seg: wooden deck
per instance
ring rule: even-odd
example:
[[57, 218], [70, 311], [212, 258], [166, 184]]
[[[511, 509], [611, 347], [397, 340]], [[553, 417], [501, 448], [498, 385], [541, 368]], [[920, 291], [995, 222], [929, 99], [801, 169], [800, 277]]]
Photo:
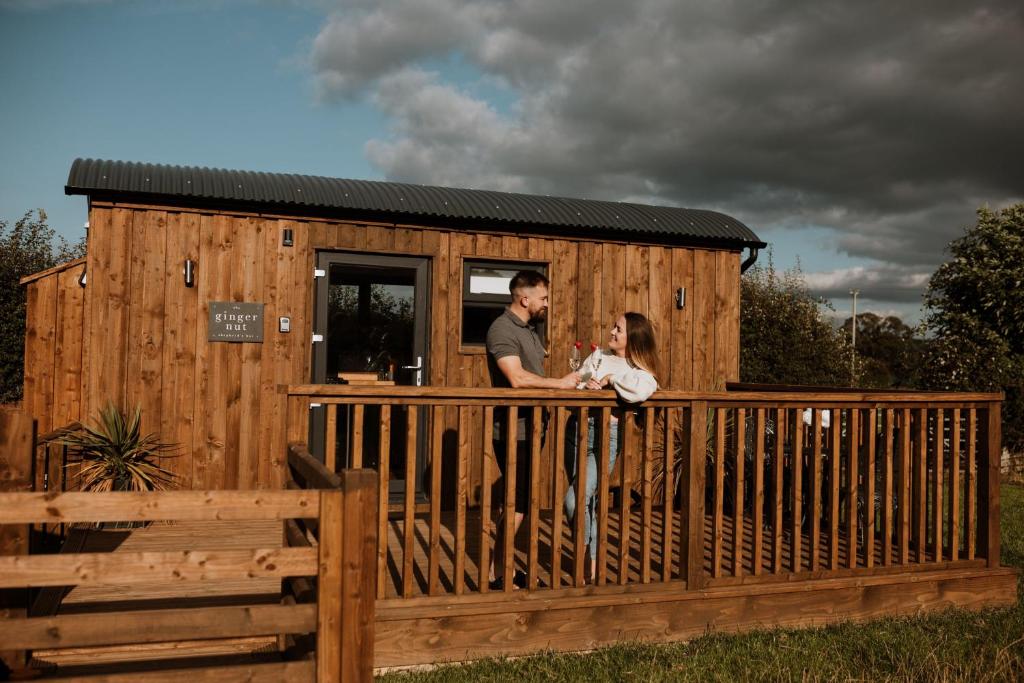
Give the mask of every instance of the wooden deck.
[[[709, 577], [709, 583], [728, 584], [754, 579], [767, 580], [772, 572], [774, 553], [771, 531], [766, 525], [763, 531], [760, 576], [754, 577], [753, 526], [749, 517], [744, 518], [740, 579], [732, 576], [735, 542], [733, 519], [727, 516], [722, 522], [721, 566], [729, 568], [717, 582]], [[630, 515], [628, 570], [625, 580], [620, 579], [620, 516], [618, 510], [608, 510], [607, 584], [641, 584], [641, 549], [642, 519], [635, 507]], [[565, 521], [561, 542], [561, 581], [557, 587], [552, 583], [552, 515], [550, 509], [541, 512], [539, 527], [538, 589], [572, 587], [574, 548], [572, 526]], [[402, 592], [401, 571], [404, 561], [404, 520], [394, 514], [388, 523], [388, 551], [384, 598], [400, 598]], [[439, 577], [434, 595], [454, 594], [455, 540], [455, 514], [446, 512], [441, 515]], [[430, 539], [429, 516], [417, 515], [414, 530], [413, 597], [430, 595], [428, 588]], [[837, 568], [831, 571], [831, 538], [828, 530], [823, 524], [819, 539], [818, 564], [820, 573], [835, 576], [847, 569], [852, 574], [866, 565], [863, 543], [859, 542], [856, 566], [850, 569], [847, 535], [838, 533]], [[465, 593], [479, 592], [481, 576], [479, 563], [481, 539], [479, 509], [467, 510], [466, 528]], [[781, 566], [792, 573], [812, 579], [810, 529], [805, 525], [799, 546], [801, 557], [799, 570], [792, 572], [792, 532], [788, 528], [782, 535]], [[950, 561], [948, 556], [937, 561], [933, 553], [926, 551], [921, 564], [915, 562], [912, 569], [984, 567], [984, 560]], [[679, 560], [680, 514], [673, 515], [672, 551], [669, 572], [670, 580], [681, 581]], [[704, 573], [713, 577], [713, 518], [708, 514], [705, 518]], [[528, 529], [528, 517], [517, 535], [517, 568], [526, 571], [529, 559], [525, 551]], [[662, 548], [664, 530], [663, 513], [652, 510], [651, 548]], [[873, 550], [874, 573], [885, 572], [882, 541], [876, 538]], [[661, 579], [664, 570], [659, 551], [651, 552], [650, 574]], [[890, 550], [890, 567], [907, 570], [892, 559], [899, 556], [895, 543]], [[492, 555], [494, 541], [492, 533], [488, 540]]]
[[[863, 539], [856, 539], [857, 557], [850, 563], [848, 535], [839, 531], [833, 569], [832, 540], [824, 524], [819, 531], [818, 570], [811, 570], [809, 527], [800, 534], [800, 566], [793, 572], [791, 525], [781, 534], [778, 560], [770, 528], [764, 527], [760, 571], [754, 576], [752, 520], [744, 517], [740, 574], [733, 575], [734, 530], [731, 517], [722, 519], [720, 570], [716, 577], [712, 565], [715, 542], [713, 516], [705, 516], [702, 586], [692, 589], [680, 573], [680, 514], [674, 515], [669, 580], [664, 582], [659, 551], [651, 553], [651, 582], [641, 582], [641, 516], [634, 507], [630, 515], [629, 569], [624, 582], [619, 571], [619, 510], [609, 510], [606, 585], [573, 585], [573, 545], [568, 527], [562, 535], [562, 580], [558, 586], [551, 585], [551, 511], [540, 515], [536, 589], [480, 593], [480, 517], [477, 509], [467, 511], [464, 594], [454, 595], [454, 514], [441, 513], [438, 578], [433, 596], [428, 593], [430, 530], [427, 516], [417, 515], [414, 533], [412, 598], [400, 597], [403, 560], [404, 521], [389, 518], [385, 599], [377, 601], [375, 667], [386, 667], [469, 660], [496, 655], [523, 655], [547, 650], [564, 651], [598, 648], [627, 640], [660, 642], [689, 639], [710, 631], [737, 631], [775, 626], [804, 627], [961, 607], [975, 609], [1012, 604], [1016, 598], [1016, 570], [988, 568], [984, 559], [956, 560], [924, 552], [919, 559], [912, 544], [909, 564], [898, 564], [899, 547], [891, 546], [887, 566], [880, 539], [875, 539], [872, 565], [868, 568]], [[650, 547], [660, 549], [664, 527], [662, 514], [652, 511]], [[519, 550], [516, 567], [526, 569], [529, 558]], [[527, 520], [521, 528], [517, 547], [525, 547]]]
[[[807, 528], [801, 536], [801, 572], [791, 572], [791, 526], [781, 536], [781, 571], [774, 571], [773, 535], [764, 530], [760, 576], [754, 576], [751, 519], [744, 517], [741, 576], [713, 576], [713, 516], [705, 516], [704, 586], [693, 591], [680, 574], [679, 547], [670, 548], [669, 581], [663, 581], [659, 552], [651, 553], [651, 583], [641, 582], [640, 515], [632, 508], [628, 571], [622, 586], [619, 571], [619, 509], [610, 510], [607, 545], [607, 586], [571, 586], [573, 551], [568, 526], [561, 537], [563, 579], [558, 587], [551, 587], [551, 511], [543, 511], [539, 523], [538, 585], [535, 589], [486, 594], [479, 591], [479, 554], [482, 536], [478, 509], [467, 510], [464, 595], [454, 596], [454, 513], [440, 515], [438, 583], [435, 595], [428, 595], [430, 528], [427, 514], [416, 515], [413, 539], [414, 596], [399, 599], [404, 520], [389, 518], [385, 599], [376, 601], [374, 666], [387, 667], [472, 659], [496, 654], [526, 654], [546, 649], [567, 650], [588, 649], [626, 640], [683, 640], [711, 630], [731, 631], [771, 625], [806, 626], [955, 607], [978, 608], [1008, 604], [1016, 598], [1015, 570], [987, 568], [983, 559], [954, 562], [927, 556], [908, 566], [884, 566], [880, 542], [874, 545], [874, 567], [867, 569], [861, 552], [854, 569], [848, 568], [847, 537], [837, 537], [837, 569], [832, 569], [828, 531], [820, 531], [819, 572], [811, 572]], [[59, 666], [61, 675], [94, 673], [98, 667], [110, 674], [200, 666], [203, 671], [230, 671], [231, 676], [268, 666], [282, 666], [276, 636], [35, 650], [33, 667]], [[188, 607], [275, 605], [281, 600], [280, 579], [256, 578], [215, 581], [170, 581], [107, 586], [86, 583], [69, 591], [58, 615], [86, 615]], [[158, 522], [142, 528], [89, 533], [84, 550], [136, 556], [141, 552], [233, 550], [282, 546], [281, 521]], [[733, 529], [728, 515], [722, 522], [720, 567], [732, 567]], [[650, 545], [660, 547], [663, 532], [662, 515], [652, 510]], [[674, 539], [680, 543], [680, 515], [673, 518]], [[526, 567], [528, 558], [520, 552], [516, 566]]]
[[[831, 411], [828, 431], [818, 409], [804, 428], [808, 395], [695, 395], [665, 392], [638, 412], [639, 432], [625, 431], [621, 475], [598, 471], [601, 534], [596, 581], [583, 581], [585, 560], [560, 503], [566, 482], [561, 439], [571, 409], [598, 410], [607, 435], [612, 397], [519, 390], [499, 392], [422, 388], [302, 387], [288, 389], [287, 458], [294, 491], [188, 491], [160, 494], [11, 494], [0, 515], [9, 524], [89, 523], [107, 519], [180, 520], [107, 535], [107, 553], [1, 559], [0, 582], [11, 588], [76, 585], [57, 616], [27, 619], [25, 633], [9, 618], [5, 633], [11, 644], [63, 663], [63, 672], [99, 656], [175, 668], [217, 657], [276, 677], [293, 664], [333, 674], [359, 660], [359, 670], [592, 648], [629, 640], [679, 641], [702, 633], [779, 626], [808, 626], [960, 607], [975, 610], [1016, 601], [1017, 572], [999, 566], [999, 397], [987, 395], [815, 395], [813, 404]], [[525, 521], [502, 575], [521, 568], [531, 576], [529, 589], [490, 591], [486, 582], [498, 511], [514, 493], [514, 478], [469, 496], [470, 474], [476, 466], [486, 482], [496, 471], [489, 457], [473, 458], [473, 440], [489, 443], [492, 411], [511, 402], [510, 409], [554, 411], [552, 448], [543, 449], [539, 432], [532, 436], [530, 501], [540, 512]], [[305, 447], [309, 402], [381, 406], [380, 435], [379, 448], [390, 453], [388, 412], [406, 412], [404, 463], [385, 458], [380, 472], [361, 469], [363, 452], [353, 448], [352, 469], [330, 472]], [[414, 481], [419, 450], [430, 456], [419, 487], [408, 487], [399, 502], [388, 495], [395, 477]], [[284, 652], [304, 661], [275, 662], [282, 633], [297, 644]], [[632, 506], [612, 498], [620, 490], [633, 490]], [[471, 420], [482, 405], [482, 433]], [[415, 427], [421, 413], [430, 417], [426, 430]], [[660, 481], [677, 495], [662, 500]], [[458, 430], [447, 430], [446, 417], [457, 417]], [[430, 439], [418, 448], [421, 431]]]
[[[83, 614], [100, 612], [264, 604], [279, 604], [281, 596], [280, 580], [267, 577], [236, 580], [163, 582], [122, 585], [87, 584], [74, 587], [61, 599], [58, 614]], [[144, 527], [126, 529], [82, 530], [86, 535], [81, 552], [131, 553], [173, 551], [202, 551], [282, 547], [281, 521], [248, 520], [243, 521], [203, 521], [157, 522]], [[35, 650], [34, 657], [36, 666], [59, 665], [64, 673], [74, 673], [65, 667], [87, 664], [192, 658], [201, 658], [205, 664], [212, 665], [226, 659], [251, 659], [254, 663], [277, 657], [277, 637], [256, 637], [108, 647], [72, 648], [56, 650]]]
[[[70, 590], [61, 601], [59, 614], [77, 614], [101, 611], [260, 604], [277, 604], [280, 599], [280, 580], [269, 578], [240, 580], [164, 582], [123, 585], [80, 585]], [[153, 524], [137, 529], [88, 530], [83, 552], [197, 551], [281, 547], [282, 533], [280, 521], [230, 521], [195, 521]], [[429, 516], [422, 514], [416, 516], [414, 532], [413, 597], [428, 595], [430, 533]], [[455, 541], [455, 513], [446, 512], [441, 515], [438, 595], [454, 593]], [[403, 564], [404, 520], [395, 515], [388, 523], [388, 549], [385, 598], [397, 598], [401, 593], [401, 568]], [[480, 592], [480, 510], [469, 509], [466, 520], [465, 593]], [[543, 510], [540, 517], [538, 588], [551, 588], [552, 511]], [[607, 566], [608, 583], [620, 583], [620, 518], [618, 510], [609, 510]], [[641, 583], [641, 517], [635, 508], [630, 516], [629, 570], [625, 583]], [[561, 547], [562, 569], [560, 587], [572, 587], [574, 549], [571, 525], [564, 522]], [[753, 527], [749, 518], [743, 518], [742, 575], [753, 576]], [[733, 566], [734, 530], [731, 517], [724, 518], [722, 526], [722, 565]], [[709, 514], [705, 519], [705, 575], [712, 576], [713, 519]], [[772, 566], [773, 552], [771, 533], [764, 529], [760, 574], [769, 575]], [[662, 548], [664, 528], [662, 512], [652, 510], [651, 547]], [[828, 528], [821, 529], [818, 565], [823, 569], [830, 567]], [[526, 520], [517, 539], [517, 567], [526, 570], [528, 557], [522, 549], [529, 525]], [[792, 568], [792, 535], [788, 528], [782, 537], [782, 565]], [[801, 566], [805, 572], [810, 566], [810, 532], [806, 527], [801, 537]], [[681, 581], [678, 542], [672, 548], [669, 577]], [[838, 568], [848, 567], [847, 537], [839, 532]], [[651, 552], [651, 575], [661, 578], [664, 569], [659, 552]], [[882, 543], [874, 543], [874, 565], [883, 567]], [[680, 538], [680, 515], [673, 515], [673, 538]], [[963, 566], [983, 566], [983, 560], [957, 563]], [[857, 563], [864, 565], [863, 548]], [[272, 642], [265, 638], [256, 649]], [[493, 552], [493, 535], [487, 540]], [[926, 558], [934, 563], [934, 555]]]

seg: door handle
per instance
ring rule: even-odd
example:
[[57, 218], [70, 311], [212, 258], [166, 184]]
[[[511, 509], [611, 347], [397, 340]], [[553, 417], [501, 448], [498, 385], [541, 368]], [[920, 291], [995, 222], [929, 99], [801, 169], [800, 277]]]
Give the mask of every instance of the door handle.
[[423, 356], [416, 356], [416, 365], [400, 366], [401, 369], [410, 370], [415, 370], [414, 381], [414, 386], [422, 386], [423, 384], [422, 380], [423, 360]]

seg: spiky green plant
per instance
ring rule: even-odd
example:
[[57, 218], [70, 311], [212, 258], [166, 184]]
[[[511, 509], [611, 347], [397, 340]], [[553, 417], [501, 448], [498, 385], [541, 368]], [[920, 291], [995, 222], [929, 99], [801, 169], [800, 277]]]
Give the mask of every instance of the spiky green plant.
[[[679, 411], [677, 419], [672, 426], [673, 436], [673, 495], [680, 496], [684, 473], [689, 457], [687, 436], [688, 422], [683, 412]], [[664, 451], [664, 416], [659, 416], [654, 435], [655, 465], [652, 481], [652, 490], [655, 501], [659, 502], [663, 500], [665, 484]], [[705, 450], [709, 468], [714, 464], [716, 430], [715, 425], [715, 409], [709, 408], [707, 412], [705, 442]], [[730, 410], [726, 415], [725, 430], [727, 444], [735, 432], [735, 414]], [[712, 481], [709, 477], [705, 485]]]
[[156, 434], [140, 435], [141, 409], [137, 406], [129, 418], [110, 402], [99, 413], [98, 419], [93, 426], [85, 426], [63, 437], [60, 441], [69, 447], [70, 467], [80, 467], [79, 474], [82, 491], [139, 491], [162, 490], [173, 486], [175, 475], [157, 464], [156, 459], [162, 457], [173, 457], [177, 446], [159, 441]]

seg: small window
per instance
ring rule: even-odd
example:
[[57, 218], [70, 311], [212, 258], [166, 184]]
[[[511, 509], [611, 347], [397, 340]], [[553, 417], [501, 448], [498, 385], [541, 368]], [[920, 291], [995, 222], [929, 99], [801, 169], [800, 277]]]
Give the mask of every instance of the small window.
[[[501, 315], [510, 302], [509, 284], [516, 273], [522, 270], [535, 270], [547, 276], [546, 264], [501, 261], [497, 262], [465, 260], [463, 268], [463, 304], [461, 341], [464, 346], [485, 346], [487, 332], [492, 322]], [[540, 325], [537, 329], [543, 342], [545, 338], [544, 325]]]

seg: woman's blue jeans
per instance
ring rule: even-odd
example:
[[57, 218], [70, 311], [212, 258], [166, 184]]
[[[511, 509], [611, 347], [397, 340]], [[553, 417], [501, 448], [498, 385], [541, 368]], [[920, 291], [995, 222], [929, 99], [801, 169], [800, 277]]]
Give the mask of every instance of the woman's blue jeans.
[[[584, 544], [588, 546], [591, 558], [597, 558], [597, 498], [596, 493], [598, 476], [595, 446], [598, 435], [594, 417], [588, 417], [587, 454], [584, 495]], [[572, 418], [566, 431], [566, 470], [571, 479], [564, 501], [568, 519], [574, 519], [576, 510], [576, 488], [578, 484], [578, 420]], [[618, 454], [619, 435], [618, 422], [611, 422], [610, 427], [609, 441], [608, 472], [613, 468]]]

